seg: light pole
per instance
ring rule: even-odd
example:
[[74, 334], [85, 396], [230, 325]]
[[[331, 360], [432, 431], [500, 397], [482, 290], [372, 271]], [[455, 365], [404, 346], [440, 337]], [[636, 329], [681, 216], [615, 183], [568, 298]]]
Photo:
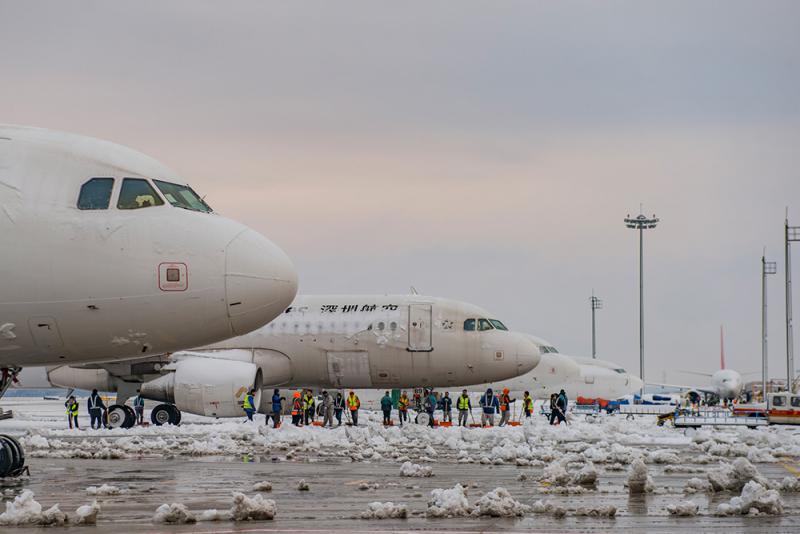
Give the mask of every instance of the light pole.
[[763, 401], [766, 402], [768, 375], [768, 347], [767, 343], [768, 339], [767, 322], [767, 275], [776, 274], [777, 270], [777, 264], [773, 261], [766, 261], [765, 255], [762, 255], [762, 393]]
[[800, 226], [789, 226], [787, 208], [787, 216], [785, 220], [785, 280], [786, 302], [786, 342], [787, 364], [787, 389], [790, 393], [794, 392], [794, 370], [793, 347], [792, 303], [791, 268], [790, 243], [800, 241]]
[[602, 300], [594, 296], [594, 292], [592, 290], [592, 295], [590, 299], [591, 306], [592, 326], [592, 358], [596, 360], [596, 338], [595, 315], [595, 311], [602, 308]]
[[644, 302], [643, 297], [643, 232], [647, 229], [654, 229], [660, 220], [654, 216], [650, 219], [641, 213], [637, 217], [631, 218], [629, 214], [624, 220], [625, 224], [627, 228], [634, 229], [639, 231], [639, 292], [640, 299], [639, 314], [639, 334], [640, 356], [640, 377], [642, 381], [642, 388], [640, 392], [640, 400], [643, 396], [645, 380], [644, 355], [644, 336], [643, 313]]

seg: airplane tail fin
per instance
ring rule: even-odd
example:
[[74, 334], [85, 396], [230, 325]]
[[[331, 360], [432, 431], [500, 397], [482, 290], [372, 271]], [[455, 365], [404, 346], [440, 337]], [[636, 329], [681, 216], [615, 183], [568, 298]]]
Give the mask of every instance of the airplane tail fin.
[[723, 371], [726, 368], [725, 365], [724, 344], [723, 333], [723, 327], [721, 324], [720, 329], [720, 367]]

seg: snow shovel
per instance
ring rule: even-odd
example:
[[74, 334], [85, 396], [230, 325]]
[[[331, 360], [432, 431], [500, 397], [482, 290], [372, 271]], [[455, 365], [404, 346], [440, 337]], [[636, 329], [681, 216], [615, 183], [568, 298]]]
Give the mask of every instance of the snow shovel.
[[475, 420], [475, 419], [471, 410], [470, 411], [470, 418], [472, 419], [472, 423], [469, 426], [469, 427], [474, 428], [482, 428], [482, 425], [477, 423]]
[[512, 414], [512, 418], [508, 423], [509, 426], [519, 426], [523, 423], [517, 419], [517, 415], [516, 402], [514, 402], [514, 408]]

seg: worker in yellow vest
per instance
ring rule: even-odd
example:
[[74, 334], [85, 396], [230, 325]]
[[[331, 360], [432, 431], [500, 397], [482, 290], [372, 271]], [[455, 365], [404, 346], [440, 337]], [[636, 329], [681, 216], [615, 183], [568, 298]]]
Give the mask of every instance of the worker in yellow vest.
[[246, 394], [244, 398], [243, 405], [243, 409], [245, 412], [249, 421], [253, 422], [253, 416], [255, 412], [255, 389], [250, 389]]
[[470, 414], [472, 409], [470, 399], [466, 389], [464, 389], [461, 394], [457, 400], [457, 407], [459, 414], [459, 426], [467, 426], [468, 422], [468, 414]]
[[406, 391], [403, 391], [400, 396], [398, 400], [398, 410], [400, 422], [400, 426], [403, 426], [403, 422], [408, 420], [408, 408], [410, 401]]
[[533, 412], [533, 400], [530, 395], [528, 391], [525, 391], [523, 398], [523, 407], [525, 414], [526, 419], [530, 419]]
[[304, 423], [307, 425], [314, 421], [315, 417], [315, 398], [311, 390], [307, 390], [303, 398], [304, 414]]
[[360, 407], [360, 401], [358, 397], [355, 392], [351, 390], [347, 399], [347, 404], [352, 420], [353, 426], [358, 426], [358, 411]]
[[70, 396], [65, 403], [66, 412], [68, 419], [70, 429], [73, 429], [73, 421], [74, 423], [74, 428], [79, 429], [78, 420], [79, 405], [74, 396]]

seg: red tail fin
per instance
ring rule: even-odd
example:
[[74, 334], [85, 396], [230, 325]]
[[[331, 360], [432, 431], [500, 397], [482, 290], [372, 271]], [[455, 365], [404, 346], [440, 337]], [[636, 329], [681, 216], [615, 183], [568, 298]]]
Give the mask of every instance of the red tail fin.
[[721, 367], [720, 368], [724, 370], [725, 368], [724, 341], [723, 338], [723, 328], [721, 324], [720, 329], [720, 363]]

